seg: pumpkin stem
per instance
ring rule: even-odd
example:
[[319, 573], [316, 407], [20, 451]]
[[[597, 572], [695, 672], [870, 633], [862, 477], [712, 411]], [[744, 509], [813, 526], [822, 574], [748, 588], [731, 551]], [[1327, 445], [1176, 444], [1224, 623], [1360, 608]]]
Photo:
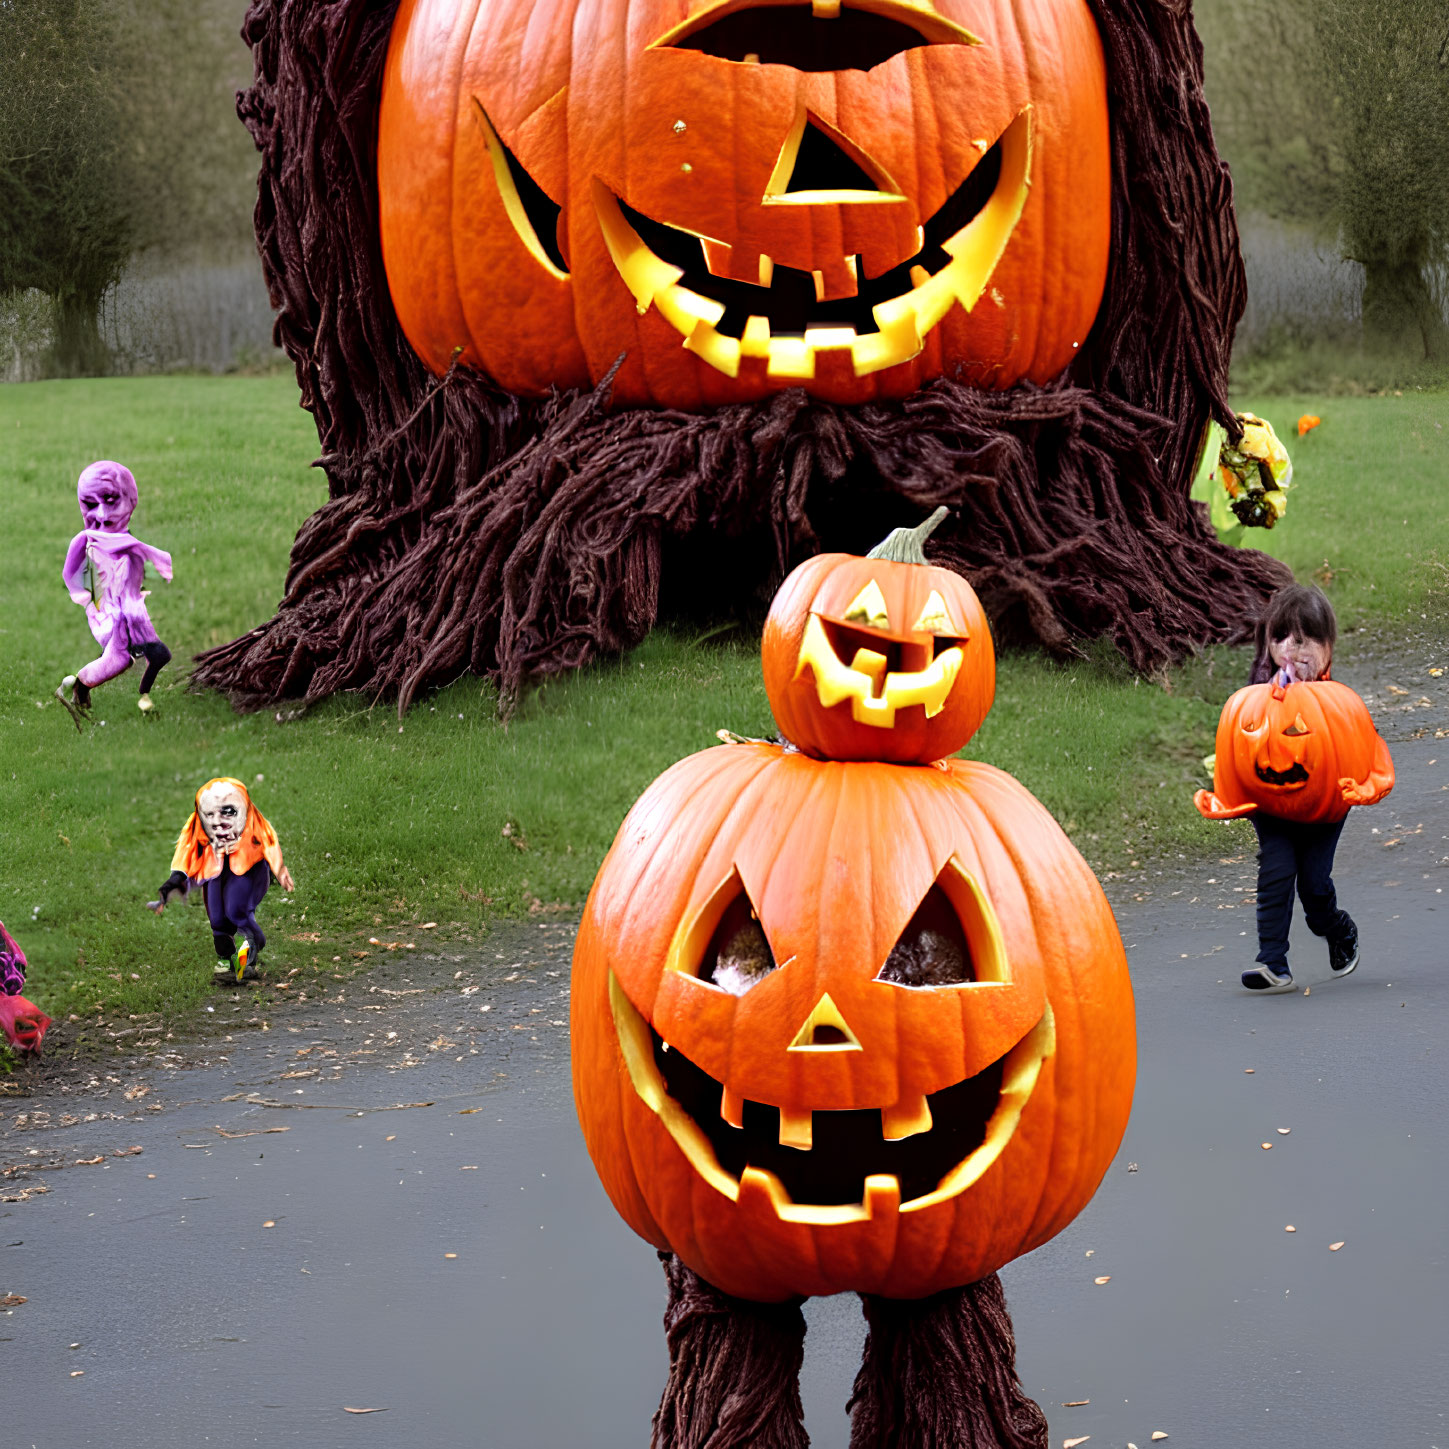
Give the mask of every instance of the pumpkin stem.
[[919, 564], [927, 564], [923, 546], [925, 541], [948, 514], [948, 508], [942, 505], [920, 524], [913, 528], [895, 528], [884, 540], [869, 551], [867, 558]]
[[869, 1331], [848, 1411], [852, 1417], [851, 1449], [896, 1449], [903, 1445], [953, 1446], [957, 1449], [1047, 1449], [1049, 1428], [1041, 1408], [1024, 1393], [1016, 1373], [1014, 1335], [999, 1277], [993, 1273], [982, 1281], [917, 1300], [896, 1300], [861, 1294]]
[[652, 1426], [651, 1449], [792, 1449], [809, 1449], [798, 1377], [803, 1358], [806, 1326], [798, 1299], [776, 1304], [747, 1301], [722, 1293], [668, 1252], [660, 1252], [670, 1293], [663, 1321], [671, 1360], [668, 1381]]

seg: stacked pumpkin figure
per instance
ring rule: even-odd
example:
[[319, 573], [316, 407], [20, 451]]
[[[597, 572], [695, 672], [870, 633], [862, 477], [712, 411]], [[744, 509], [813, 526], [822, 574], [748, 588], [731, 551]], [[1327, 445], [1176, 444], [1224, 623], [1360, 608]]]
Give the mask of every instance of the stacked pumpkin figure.
[[1045, 1445], [1046, 1422], [1015, 1381], [1011, 1333], [995, 1270], [1057, 1234], [1091, 1199], [1127, 1125], [1135, 1073], [1134, 1012], [1125, 956], [1111, 911], [1091, 871], [1043, 806], [1012, 778], [985, 764], [948, 758], [971, 738], [994, 699], [994, 652], [984, 613], [961, 576], [926, 563], [921, 544], [944, 510], [918, 530], [898, 530], [867, 558], [822, 554], [796, 569], [775, 597], [763, 635], [764, 678], [783, 742], [736, 741], [681, 760], [647, 789], [626, 819], [595, 881], [579, 930], [573, 970], [572, 1042], [576, 1104], [591, 1156], [616, 1210], [668, 1260], [671, 1381], [655, 1423], [654, 1445], [805, 1444], [795, 1375], [804, 1349], [800, 1298], [852, 1290], [863, 1294], [871, 1333], [852, 1405], [855, 1445]]

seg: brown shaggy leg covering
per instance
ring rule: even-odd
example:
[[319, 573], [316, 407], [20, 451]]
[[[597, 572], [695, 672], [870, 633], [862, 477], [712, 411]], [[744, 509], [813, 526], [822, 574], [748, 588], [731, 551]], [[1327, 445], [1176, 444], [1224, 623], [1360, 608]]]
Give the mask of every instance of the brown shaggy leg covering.
[[1215, 640], [1236, 639], [1287, 570], [1260, 553], [1222, 548], [1187, 491], [1196, 445], [1209, 415], [1227, 422], [1226, 362], [1245, 294], [1228, 176], [1214, 149], [1201, 86], [1201, 56], [1187, 0], [1092, 0], [1108, 61], [1114, 160], [1113, 238], [1106, 297], [1076, 363], [1049, 387], [980, 393], [943, 378], [904, 400], [851, 409], [812, 401], [799, 389], [701, 416], [665, 410], [609, 410], [607, 380], [594, 392], [523, 401], [458, 368], [439, 384], [411, 355], [391, 308], [378, 245], [373, 139], [383, 57], [394, 5], [376, 0], [253, 0], [242, 32], [256, 53], [256, 83], [238, 105], [263, 154], [256, 229], [278, 317], [277, 336], [296, 364], [303, 404], [316, 415], [332, 497], [297, 535], [283, 602], [274, 620], [199, 658], [194, 683], [224, 690], [242, 708], [353, 689], [400, 702], [469, 670], [496, 678], [508, 701], [523, 682], [636, 643], [691, 580], [718, 614], [765, 598], [787, 568], [821, 546], [863, 552], [896, 524], [913, 523], [941, 502], [956, 511], [932, 539], [931, 554], [971, 578], [1004, 638], [1035, 640], [1059, 654], [1106, 634], [1137, 670], [1150, 670]]
[[652, 1427], [651, 1449], [807, 1449], [798, 1379], [806, 1329], [798, 1301], [781, 1304], [760, 1304], [731, 1297], [714, 1288], [669, 1253], [660, 1252], [670, 1293], [664, 1320], [670, 1355], [670, 1375]]
[[1015, 1341], [999, 1278], [994, 1274], [980, 1282], [917, 1301], [900, 1301], [861, 1295], [869, 1332], [849, 1408], [852, 1415], [852, 1449], [1047, 1449], [1049, 1424], [1039, 1407], [1024, 1394], [1015, 1372]]

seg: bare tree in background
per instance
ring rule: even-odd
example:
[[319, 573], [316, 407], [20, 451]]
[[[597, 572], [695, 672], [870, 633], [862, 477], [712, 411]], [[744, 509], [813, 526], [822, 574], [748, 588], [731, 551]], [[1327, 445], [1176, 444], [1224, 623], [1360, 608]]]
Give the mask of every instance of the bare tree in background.
[[132, 248], [133, 216], [124, 163], [119, 98], [112, 71], [113, 20], [102, 0], [0, 0], [0, 292], [35, 288], [52, 299], [53, 333], [46, 371], [64, 376], [106, 372], [109, 358], [97, 326], [97, 313], [104, 291], [115, 282]]
[[1197, 0], [1197, 17], [1206, 45], [1205, 85], [1220, 145], [1231, 166], [1240, 207], [1311, 228], [1364, 268], [1363, 323], [1365, 342], [1406, 356], [1449, 358], [1449, 338], [1430, 274], [1449, 262], [1449, 6], [1439, 0], [1223, 0]]
[[108, 371], [110, 359], [97, 322], [102, 299], [132, 258], [189, 259], [251, 251], [256, 157], [249, 138], [235, 117], [235, 90], [250, 78], [250, 55], [238, 36], [244, 0], [0, 0], [0, 293], [36, 289], [52, 301], [52, 337], [42, 370], [53, 376], [92, 375]]
[[1449, 359], [1449, 332], [1430, 286], [1428, 270], [1449, 260], [1449, 6], [1439, 0], [1322, 0], [1319, 38], [1321, 61], [1333, 100], [1333, 128], [1343, 160], [1337, 206], [1344, 255], [1364, 266], [1363, 324], [1367, 337], [1394, 350]]

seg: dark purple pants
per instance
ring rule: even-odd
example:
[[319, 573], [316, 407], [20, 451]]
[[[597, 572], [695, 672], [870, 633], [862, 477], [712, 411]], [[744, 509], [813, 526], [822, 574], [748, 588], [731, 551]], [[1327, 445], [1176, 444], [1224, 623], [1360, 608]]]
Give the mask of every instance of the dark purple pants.
[[1260, 949], [1256, 959], [1280, 974], [1288, 972], [1287, 957], [1295, 887], [1303, 905], [1307, 926], [1314, 935], [1336, 939], [1344, 936], [1352, 925], [1351, 919], [1338, 907], [1332, 872], [1335, 851], [1344, 821], [1327, 824], [1296, 823], [1257, 812], [1250, 815], [1259, 839], [1257, 920]]
[[255, 918], [255, 911], [265, 896], [271, 882], [270, 867], [262, 860], [241, 876], [231, 872], [230, 857], [226, 857], [218, 876], [204, 883], [204, 900], [214, 936], [217, 957], [229, 959], [235, 951], [235, 936], [239, 930], [250, 942], [253, 959], [265, 945], [265, 936]]

